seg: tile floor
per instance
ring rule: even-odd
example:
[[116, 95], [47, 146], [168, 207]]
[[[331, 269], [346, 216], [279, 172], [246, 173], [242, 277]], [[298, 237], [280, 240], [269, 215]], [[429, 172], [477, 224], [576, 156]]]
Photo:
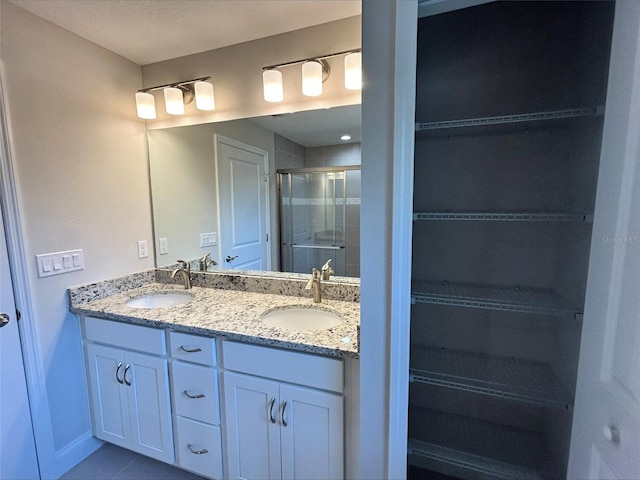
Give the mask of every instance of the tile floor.
[[116, 446], [106, 443], [95, 452], [62, 476], [60, 480], [202, 480], [202, 477]]

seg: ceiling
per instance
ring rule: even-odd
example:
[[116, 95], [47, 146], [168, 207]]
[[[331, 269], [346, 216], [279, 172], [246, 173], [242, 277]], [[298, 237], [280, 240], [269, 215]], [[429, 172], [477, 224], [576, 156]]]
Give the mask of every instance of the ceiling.
[[126, 58], [139, 65], [144, 65], [266, 37], [361, 14], [361, 0], [7, 0], [36, 15]]
[[[326, 145], [334, 145], [344, 143], [361, 143], [361, 110], [360, 105], [351, 105], [332, 108], [298, 112], [279, 115], [274, 115], [252, 118], [250, 120], [291, 140], [306, 147], [310, 147]], [[345, 134], [351, 135], [351, 139], [342, 141], [340, 137]]]

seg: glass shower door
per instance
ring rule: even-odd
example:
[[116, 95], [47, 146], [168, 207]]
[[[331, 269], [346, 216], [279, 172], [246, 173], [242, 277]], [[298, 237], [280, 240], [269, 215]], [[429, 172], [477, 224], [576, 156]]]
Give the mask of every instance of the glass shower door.
[[281, 271], [301, 273], [310, 273], [314, 267], [320, 269], [330, 258], [332, 267], [338, 275], [345, 275], [345, 218], [346, 194], [345, 183], [346, 171], [338, 169], [325, 169], [319, 170], [300, 169], [279, 172], [280, 197]]

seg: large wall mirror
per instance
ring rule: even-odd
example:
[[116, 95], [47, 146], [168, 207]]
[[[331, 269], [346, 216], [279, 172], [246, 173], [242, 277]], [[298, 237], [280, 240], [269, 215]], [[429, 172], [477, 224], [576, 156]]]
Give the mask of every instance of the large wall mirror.
[[150, 130], [148, 134], [156, 261], [157, 268], [172, 267], [180, 259], [192, 262], [192, 268], [199, 268], [199, 260], [207, 255], [216, 264], [207, 266], [208, 271], [223, 269], [300, 273], [310, 273], [312, 268], [321, 268], [327, 261], [338, 276], [359, 277], [360, 197], [360, 104], [326, 109], [205, 124]]

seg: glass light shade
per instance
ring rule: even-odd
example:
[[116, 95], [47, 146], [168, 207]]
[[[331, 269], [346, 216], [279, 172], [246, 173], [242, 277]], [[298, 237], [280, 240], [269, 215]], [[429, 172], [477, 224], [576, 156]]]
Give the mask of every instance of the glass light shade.
[[316, 61], [311, 61], [303, 63], [302, 67], [302, 93], [306, 96], [318, 96], [322, 94], [322, 76], [323, 78], [322, 64]]
[[194, 83], [195, 95], [195, 101], [197, 109], [202, 110], [214, 110], [215, 108], [214, 90], [212, 84], [208, 82], [203, 81], [199, 81]]
[[163, 93], [164, 91], [165, 106], [167, 113], [174, 115], [179, 115], [184, 114], [183, 94], [181, 89], [173, 87], [167, 87], [169, 88], [164, 88]]
[[356, 53], [351, 53], [345, 56], [344, 60], [345, 72], [345, 88], [351, 90], [358, 90], [362, 88], [362, 61], [361, 52], [354, 52]]
[[136, 100], [137, 112], [138, 117], [144, 119], [156, 119], [155, 100], [153, 95], [149, 93], [143, 92], [137, 92], [135, 96]]
[[265, 102], [278, 102], [283, 101], [283, 90], [282, 73], [278, 70], [265, 70], [263, 73], [263, 89]]

